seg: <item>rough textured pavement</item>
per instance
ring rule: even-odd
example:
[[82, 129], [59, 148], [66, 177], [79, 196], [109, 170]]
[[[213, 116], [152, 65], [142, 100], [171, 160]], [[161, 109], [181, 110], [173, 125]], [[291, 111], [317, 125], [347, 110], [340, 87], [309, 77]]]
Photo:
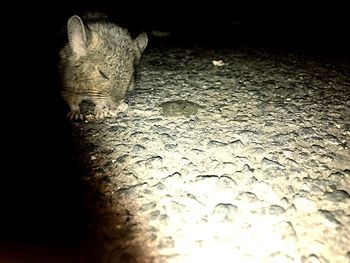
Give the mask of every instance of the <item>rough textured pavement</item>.
[[[283, 50], [245, 48], [238, 46], [226, 47], [204, 46], [151, 46], [146, 50], [137, 69], [135, 89], [127, 96], [128, 111], [100, 122], [76, 122], [71, 124], [76, 145], [77, 162], [88, 171], [82, 180], [89, 189], [90, 210], [93, 216], [89, 223], [90, 237], [82, 249], [81, 262], [192, 262], [302, 262], [307, 263], [350, 262], [350, 76], [347, 61]], [[84, 103], [83, 108], [87, 113], [92, 107]]]

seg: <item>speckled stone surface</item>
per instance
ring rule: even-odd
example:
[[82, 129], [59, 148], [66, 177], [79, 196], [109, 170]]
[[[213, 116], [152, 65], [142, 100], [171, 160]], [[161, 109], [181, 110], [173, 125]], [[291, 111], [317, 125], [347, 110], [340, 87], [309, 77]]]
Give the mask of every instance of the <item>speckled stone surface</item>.
[[[91, 237], [82, 251], [83, 262], [271, 262], [350, 262], [350, 76], [347, 62], [293, 52], [237, 47], [151, 47], [145, 51], [137, 70], [135, 89], [127, 97], [128, 111], [99, 122], [76, 122], [71, 124], [77, 147], [77, 158], [81, 166], [85, 166], [88, 172], [83, 179], [90, 191], [92, 217], [91, 222]], [[162, 104], [170, 101], [190, 102], [199, 107], [177, 114], [164, 114]], [[212, 61], [223, 61], [215, 66]]]

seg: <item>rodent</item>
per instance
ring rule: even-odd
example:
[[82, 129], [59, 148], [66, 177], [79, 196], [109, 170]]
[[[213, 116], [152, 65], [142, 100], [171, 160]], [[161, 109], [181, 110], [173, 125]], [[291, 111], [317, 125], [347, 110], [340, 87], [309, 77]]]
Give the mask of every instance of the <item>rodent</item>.
[[63, 87], [61, 92], [62, 96], [70, 108], [70, 111], [67, 116], [69, 120], [85, 119], [80, 110], [79, 104], [84, 100], [89, 100], [95, 105], [94, 112], [94, 119], [102, 119], [108, 116], [115, 116], [118, 112], [126, 110], [128, 106], [124, 101], [127, 92], [133, 89], [134, 85], [134, 66], [139, 62], [142, 53], [145, 49], [148, 43], [147, 33], [143, 32], [133, 39], [127, 29], [121, 27], [110, 21], [106, 15], [98, 13], [88, 13], [81, 17], [77, 15], [73, 15], [68, 19], [67, 26], [68, 43], [61, 49], [59, 55], [60, 59], [59, 64], [59, 69]]

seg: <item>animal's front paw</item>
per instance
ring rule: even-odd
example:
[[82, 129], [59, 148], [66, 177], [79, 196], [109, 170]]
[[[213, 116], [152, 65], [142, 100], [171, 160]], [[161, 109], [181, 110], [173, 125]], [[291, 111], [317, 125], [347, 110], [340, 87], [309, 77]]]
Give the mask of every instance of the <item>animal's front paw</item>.
[[101, 117], [113, 117], [117, 116], [117, 114], [121, 112], [125, 112], [128, 108], [128, 106], [125, 102], [121, 102], [117, 107], [114, 106], [110, 108], [104, 108], [102, 113], [101, 111]]
[[110, 111], [112, 111], [108, 108], [104, 108], [98, 107], [96, 106], [94, 110], [94, 116], [95, 120], [101, 120], [109, 116], [110, 116]]
[[67, 115], [67, 118], [71, 121], [81, 119], [79, 120], [83, 120], [83, 115], [81, 114], [79, 109], [75, 110], [71, 110]]
[[88, 121], [92, 121], [101, 120], [107, 117], [116, 117], [119, 112], [123, 112], [127, 110], [128, 109], [128, 105], [124, 102], [122, 102], [117, 106], [107, 107], [104, 105], [96, 105], [94, 111], [94, 115], [90, 115], [86, 116], [86, 118]]
[[121, 102], [117, 108], [117, 112], [125, 112], [128, 108], [128, 104], [124, 102]]

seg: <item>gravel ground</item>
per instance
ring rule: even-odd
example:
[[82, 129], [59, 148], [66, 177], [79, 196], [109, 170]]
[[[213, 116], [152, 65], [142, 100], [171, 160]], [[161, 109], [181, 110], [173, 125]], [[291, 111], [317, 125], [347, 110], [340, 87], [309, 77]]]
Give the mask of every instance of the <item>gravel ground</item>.
[[[350, 262], [350, 76], [347, 61], [284, 50], [258, 49], [236, 46], [229, 47], [199, 46], [151, 46], [146, 50], [137, 69], [136, 87], [127, 97], [128, 111], [99, 122], [73, 122], [72, 126], [77, 162], [86, 172], [83, 180], [88, 189], [89, 210], [92, 215], [89, 222], [90, 237], [81, 249], [81, 262], [182, 262], [301, 262], [305, 263]], [[84, 102], [83, 109], [87, 114], [92, 106]]]

